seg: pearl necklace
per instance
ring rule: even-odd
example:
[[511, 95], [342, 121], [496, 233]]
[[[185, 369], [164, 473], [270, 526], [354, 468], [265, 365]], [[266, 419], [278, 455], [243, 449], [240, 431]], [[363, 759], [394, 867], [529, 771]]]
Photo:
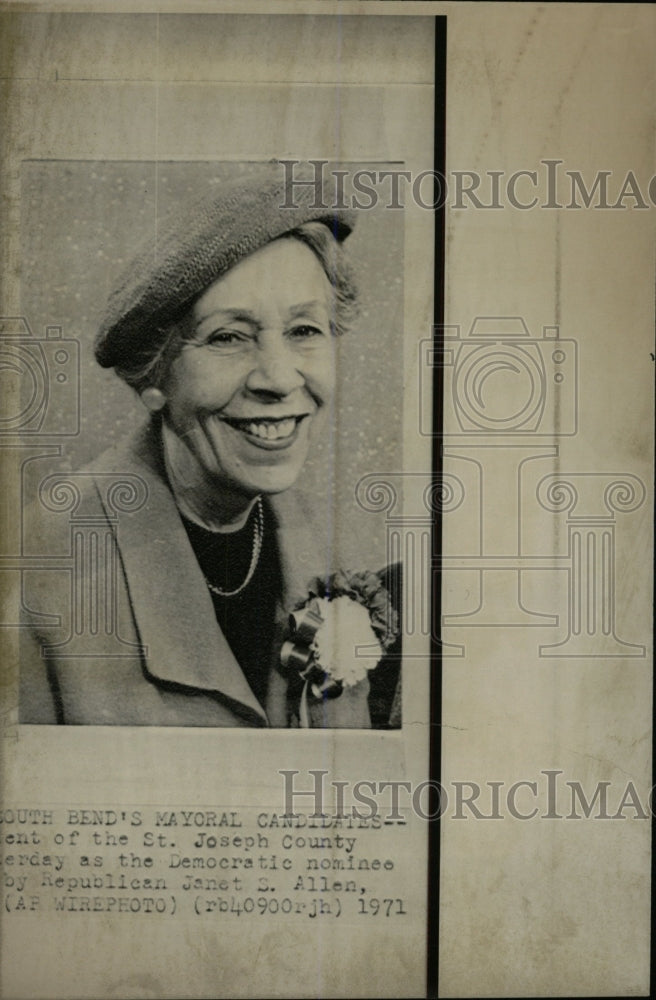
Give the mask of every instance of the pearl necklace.
[[230, 591], [224, 590], [213, 584], [205, 577], [207, 585], [211, 592], [220, 597], [230, 597], [235, 596], [242, 592], [250, 582], [253, 576], [258, 563], [263, 541], [264, 531], [264, 521], [263, 508], [261, 496], [258, 496], [256, 503], [257, 511], [257, 515], [254, 527], [252, 548], [250, 564], [245, 579], [237, 588]]

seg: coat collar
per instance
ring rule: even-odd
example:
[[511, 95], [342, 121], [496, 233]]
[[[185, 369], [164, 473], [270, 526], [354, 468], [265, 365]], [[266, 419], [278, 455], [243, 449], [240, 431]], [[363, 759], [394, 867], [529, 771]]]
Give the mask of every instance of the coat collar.
[[[161, 465], [158, 425], [150, 424], [124, 447], [114, 449], [94, 463], [93, 472], [138, 475], [146, 486], [147, 500], [139, 509], [120, 515], [116, 536], [129, 597], [148, 674], [164, 683], [216, 692], [238, 712], [252, 717], [255, 724], [284, 724], [280, 701], [285, 692], [275, 677], [267, 715], [255, 697], [216, 620], [211, 597], [185, 531]], [[308, 580], [323, 568], [315, 538], [309, 526], [308, 511], [296, 497], [284, 494], [271, 500], [282, 570], [284, 591], [279, 609], [278, 636], [289, 609], [306, 593]], [[97, 479], [95, 481], [106, 516], [114, 514]]]

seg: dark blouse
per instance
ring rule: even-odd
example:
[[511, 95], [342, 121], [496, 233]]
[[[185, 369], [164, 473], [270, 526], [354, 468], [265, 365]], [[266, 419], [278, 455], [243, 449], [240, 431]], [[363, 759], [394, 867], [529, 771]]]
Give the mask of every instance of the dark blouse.
[[[271, 665], [276, 603], [282, 591], [282, 577], [275, 539], [273, 518], [265, 502], [263, 541], [257, 565], [252, 578], [244, 589], [233, 596], [221, 596], [210, 590], [217, 621], [246, 677], [253, 692], [263, 707], [266, 700], [269, 673]], [[200, 526], [182, 516], [182, 520], [193, 549], [202, 571], [209, 582], [222, 590], [231, 591], [239, 587], [246, 577], [250, 566], [257, 509], [254, 507], [245, 526], [233, 533], [214, 532]]]

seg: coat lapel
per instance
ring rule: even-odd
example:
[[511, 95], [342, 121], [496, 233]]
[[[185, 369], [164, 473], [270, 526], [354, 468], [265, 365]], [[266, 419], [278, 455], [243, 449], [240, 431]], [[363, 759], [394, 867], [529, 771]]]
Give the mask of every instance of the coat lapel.
[[[234, 705], [239, 714], [255, 714], [258, 724], [267, 724], [267, 716], [255, 697], [216, 620], [210, 595], [183, 526], [171, 492], [162, 475], [156, 426], [151, 426], [127, 449], [114, 452], [112, 458], [95, 463], [94, 471], [136, 475], [145, 482], [148, 494], [146, 502], [139, 510], [121, 515], [115, 532], [131, 605], [141, 644], [145, 647], [145, 666], [148, 673], [162, 682], [216, 692]], [[107, 517], [113, 516], [102, 486], [97, 479], [97, 487]]]
[[267, 713], [271, 726], [284, 727], [289, 724], [287, 713], [287, 681], [280, 671], [280, 652], [288, 626], [289, 614], [298, 604], [307, 599], [310, 579], [327, 571], [328, 564], [325, 553], [329, 551], [328, 546], [322, 545], [308, 504], [304, 504], [302, 496], [293, 490], [274, 497], [271, 504], [276, 523], [276, 539], [283, 580], [283, 593], [278, 608], [272, 665], [267, 702]]

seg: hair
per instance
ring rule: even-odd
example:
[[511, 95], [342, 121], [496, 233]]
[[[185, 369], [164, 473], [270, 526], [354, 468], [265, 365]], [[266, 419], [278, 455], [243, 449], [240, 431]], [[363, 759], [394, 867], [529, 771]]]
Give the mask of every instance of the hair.
[[[334, 335], [340, 336], [349, 329], [357, 313], [357, 291], [351, 267], [347, 259], [342, 243], [337, 240], [330, 229], [323, 222], [311, 221], [281, 235], [278, 239], [295, 239], [309, 247], [320, 262], [334, 292], [333, 314], [331, 318], [331, 328]], [[115, 366], [113, 371], [139, 394], [149, 387], [163, 387], [172, 364], [191, 334], [189, 320], [193, 302], [186, 305], [182, 314], [167, 324], [153, 328], [151, 341], [131, 350], [124, 363]]]

